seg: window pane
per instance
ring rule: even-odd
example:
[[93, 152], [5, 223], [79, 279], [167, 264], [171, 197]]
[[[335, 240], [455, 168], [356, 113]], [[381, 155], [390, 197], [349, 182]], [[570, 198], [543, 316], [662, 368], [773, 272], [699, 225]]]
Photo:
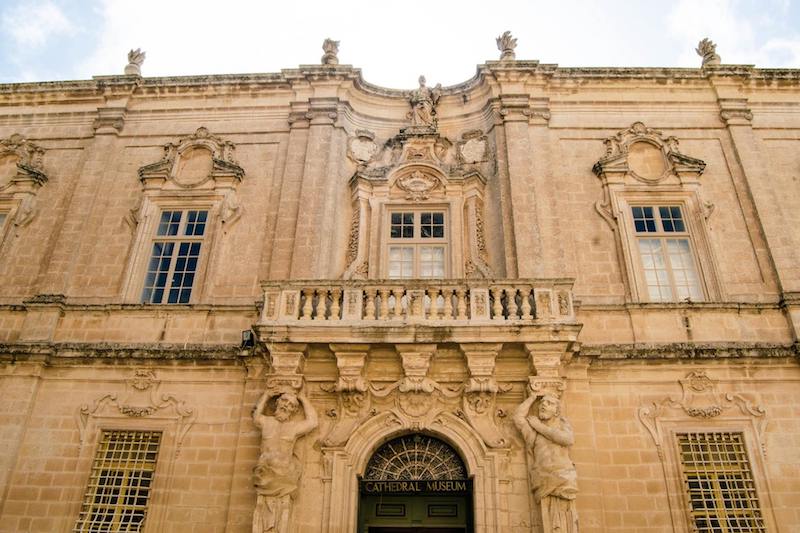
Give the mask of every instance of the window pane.
[[413, 213], [391, 213], [390, 236], [392, 238], [413, 238], [414, 223], [413, 220]]
[[207, 211], [188, 211], [187, 224], [183, 235], [192, 236], [203, 236], [205, 227], [207, 215]]
[[178, 231], [182, 214], [182, 211], [162, 211], [161, 217], [157, 231], [157, 236], [173, 236], [178, 234]]
[[442, 212], [423, 212], [421, 215], [421, 238], [444, 238], [444, 217]]
[[681, 212], [680, 207], [676, 206], [663, 206], [659, 208], [659, 215], [660, 215], [664, 232], [684, 232], [685, 228]]
[[389, 278], [409, 278], [413, 277], [414, 252], [414, 247], [404, 247], [394, 246], [389, 248]]
[[632, 213], [636, 232], [655, 232], [656, 230], [655, 219], [653, 213], [653, 208], [650, 206], [644, 206], [640, 207], [632, 207]]
[[669, 281], [669, 276], [666, 267], [663, 247], [660, 239], [639, 239], [639, 249], [650, 300], [655, 301], [668, 301], [672, 300], [672, 292]]
[[174, 242], [154, 242], [145, 282], [141, 299], [142, 303], [160, 303], [163, 296], [163, 290], [165, 286], [168, 272], [171, 264], [174, 246]]
[[692, 255], [688, 239], [667, 239], [666, 241], [670, 264], [675, 282], [675, 287], [678, 299], [683, 299], [702, 300], [702, 293], [698, 277], [696, 272]]
[[423, 246], [419, 248], [420, 254], [420, 277], [444, 277], [444, 247], [439, 246], [435, 247]]

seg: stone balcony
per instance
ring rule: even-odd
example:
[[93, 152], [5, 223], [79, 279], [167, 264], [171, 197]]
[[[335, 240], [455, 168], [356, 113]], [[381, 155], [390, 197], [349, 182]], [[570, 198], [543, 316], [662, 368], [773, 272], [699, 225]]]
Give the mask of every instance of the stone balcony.
[[421, 342], [505, 342], [574, 341], [580, 329], [575, 318], [571, 279], [543, 279], [473, 280], [425, 279], [393, 280], [346, 280], [272, 281], [262, 283], [264, 304], [255, 328], [262, 342], [376, 342], [398, 343]]

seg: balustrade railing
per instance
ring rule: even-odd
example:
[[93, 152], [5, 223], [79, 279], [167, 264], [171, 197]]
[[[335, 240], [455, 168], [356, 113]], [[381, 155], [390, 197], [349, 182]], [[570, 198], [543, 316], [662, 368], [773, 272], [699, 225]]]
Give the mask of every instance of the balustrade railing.
[[263, 282], [264, 302], [260, 323], [313, 323], [317, 325], [343, 322], [386, 323], [461, 323], [498, 322], [521, 323], [574, 321], [571, 280], [439, 280], [376, 280], [338, 281], [334, 280]]

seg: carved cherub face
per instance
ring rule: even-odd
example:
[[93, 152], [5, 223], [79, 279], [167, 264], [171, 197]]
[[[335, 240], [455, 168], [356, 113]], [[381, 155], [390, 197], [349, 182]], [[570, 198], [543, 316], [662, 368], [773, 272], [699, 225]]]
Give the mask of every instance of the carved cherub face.
[[299, 408], [299, 402], [296, 396], [290, 393], [284, 393], [276, 400], [275, 415], [276, 419], [281, 422], [288, 420]]
[[560, 404], [559, 399], [551, 395], [545, 395], [540, 399], [539, 406], [538, 415], [541, 420], [548, 420], [559, 415]]

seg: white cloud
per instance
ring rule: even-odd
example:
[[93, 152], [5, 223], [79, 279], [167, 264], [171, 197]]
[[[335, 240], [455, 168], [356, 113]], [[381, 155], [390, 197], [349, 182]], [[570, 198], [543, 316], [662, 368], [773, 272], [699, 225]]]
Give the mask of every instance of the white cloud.
[[41, 47], [45, 45], [49, 38], [60, 35], [72, 35], [76, 32], [76, 28], [57, 5], [50, 1], [45, 0], [38, 2], [28, 2], [17, 5], [3, 12], [0, 24], [3, 32], [8, 34], [19, 47]]

